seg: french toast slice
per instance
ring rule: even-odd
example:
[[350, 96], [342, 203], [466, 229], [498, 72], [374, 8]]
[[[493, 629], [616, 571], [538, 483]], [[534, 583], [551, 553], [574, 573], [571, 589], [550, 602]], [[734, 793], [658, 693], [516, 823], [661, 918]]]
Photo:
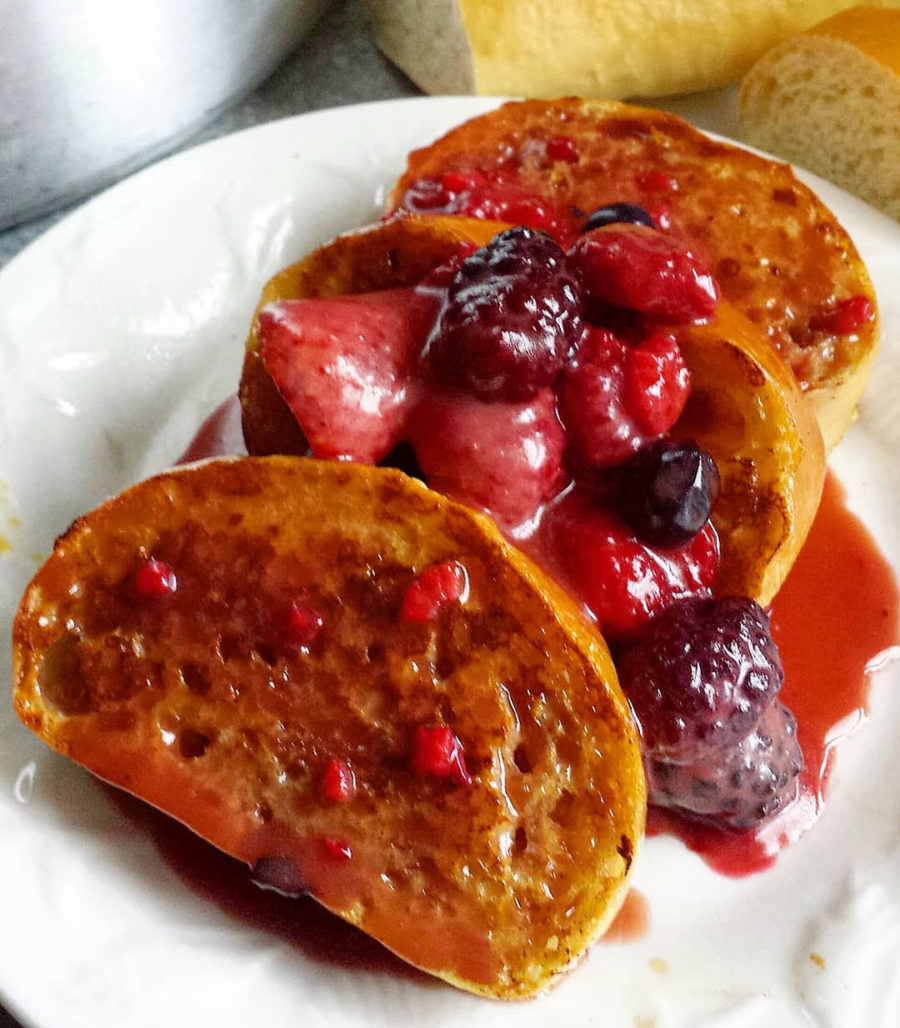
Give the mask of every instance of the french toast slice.
[[[723, 595], [745, 595], [767, 605], [786, 576], [808, 532], [821, 495], [825, 467], [823, 445], [816, 418], [787, 366], [772, 350], [761, 330], [727, 303], [721, 303], [712, 322], [679, 330], [679, 345], [692, 376], [692, 398], [672, 433], [674, 438], [693, 439], [716, 458], [723, 481], [712, 519], [721, 539], [722, 557], [716, 591]], [[275, 276], [266, 286], [249, 334], [240, 390], [245, 438], [251, 453], [307, 453], [308, 443], [259, 355], [259, 313], [267, 303], [302, 298], [332, 296], [414, 285], [442, 260], [457, 252], [464, 243], [482, 245], [504, 226], [475, 219], [408, 216], [339, 237]]]
[[[622, 901], [644, 826], [645, 789], [637, 731], [603, 639], [559, 589], [501, 537], [491, 522], [396, 471], [292, 457], [249, 458], [194, 464], [140, 483], [78, 520], [60, 539], [24, 595], [13, 627], [15, 707], [21, 720], [51, 746], [105, 779], [165, 811], [281, 889], [305, 892], [412, 963], [466, 990], [498, 998], [523, 998], [543, 989], [572, 964], [610, 921]], [[432, 570], [454, 566], [456, 591]]]
[[874, 291], [863, 262], [847, 233], [817, 196], [795, 177], [789, 166], [710, 138], [674, 115], [610, 101], [569, 98], [508, 103], [455, 128], [430, 145], [410, 153], [407, 168], [390, 193], [388, 211], [416, 206], [409, 193], [421, 180], [440, 182], [446, 172], [478, 172], [499, 176], [503, 183], [546, 199], [563, 229], [577, 233], [590, 211], [614, 202], [636, 203], [667, 224], [667, 230], [704, 251], [728, 301], [762, 329], [774, 350], [789, 364], [802, 390], [815, 406], [827, 449], [832, 450], [852, 421], [877, 348], [878, 330]]

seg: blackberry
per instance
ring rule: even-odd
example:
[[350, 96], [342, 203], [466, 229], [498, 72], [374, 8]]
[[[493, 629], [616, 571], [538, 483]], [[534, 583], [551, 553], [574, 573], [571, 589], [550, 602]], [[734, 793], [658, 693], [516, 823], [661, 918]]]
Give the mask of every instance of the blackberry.
[[675, 604], [654, 618], [640, 639], [622, 652], [618, 665], [620, 682], [640, 724], [645, 750], [650, 758], [684, 764], [697, 764], [719, 759], [720, 752], [734, 746], [754, 729], [764, 709], [771, 703], [782, 684], [783, 672], [779, 652], [772, 638], [767, 614], [753, 601], [745, 598], [704, 599], [690, 598]]
[[686, 544], [706, 525], [719, 491], [719, 473], [712, 456], [693, 444], [664, 440], [651, 445], [642, 450], [621, 469], [618, 502], [619, 512], [625, 522], [643, 542], [660, 547], [674, 547]]
[[803, 756], [796, 737], [796, 722], [792, 713], [781, 703], [775, 702], [764, 711], [757, 726], [741, 741], [708, 761], [687, 765], [652, 760], [648, 762], [649, 801], [657, 806], [668, 807], [726, 828], [745, 829], [759, 825], [787, 805], [796, 794], [797, 778], [803, 766]]
[[450, 286], [430, 344], [429, 359], [439, 381], [484, 399], [525, 400], [552, 383], [581, 336], [583, 303], [581, 285], [563, 250], [545, 233], [520, 226], [503, 232], [463, 261]]

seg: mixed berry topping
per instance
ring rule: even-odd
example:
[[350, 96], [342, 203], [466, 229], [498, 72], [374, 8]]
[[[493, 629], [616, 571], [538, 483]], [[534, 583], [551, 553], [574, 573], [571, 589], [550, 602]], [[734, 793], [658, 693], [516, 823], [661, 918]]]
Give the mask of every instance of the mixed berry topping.
[[681, 546], [691, 541], [707, 524], [719, 490], [719, 473], [713, 457], [693, 444], [662, 440], [643, 449], [622, 467], [619, 479], [618, 507], [624, 521], [641, 540], [653, 545], [664, 547]]
[[411, 752], [411, 768], [418, 777], [431, 777], [447, 780], [458, 786], [469, 786], [472, 780], [466, 766], [462, 748], [459, 740], [448, 726], [418, 726], [413, 733]]
[[464, 567], [459, 561], [449, 561], [427, 567], [414, 579], [405, 592], [401, 609], [401, 620], [408, 622], [426, 622], [433, 621], [444, 607], [452, 603], [465, 599], [468, 585], [468, 577]]
[[[315, 455], [411, 467], [432, 488], [492, 515], [501, 528], [564, 584], [620, 650], [620, 678], [642, 728], [652, 801], [731, 829], [755, 824], [787, 802], [801, 762], [792, 716], [775, 701], [783, 673], [765, 613], [749, 599], [710, 599], [719, 564], [718, 539], [711, 519], [720, 485], [714, 458], [690, 442], [672, 440], [692, 386], [674, 331], [712, 316], [719, 299], [719, 287], [701, 257], [667, 234], [663, 222], [632, 203], [612, 203], [591, 213], [568, 251], [526, 217], [479, 249], [463, 248], [414, 288], [326, 301], [298, 301], [263, 310], [260, 322], [261, 351], [267, 367], [306, 432]], [[507, 218], [516, 204], [532, 202], [503, 187], [502, 177], [452, 169], [439, 180], [415, 184], [420, 208]], [[468, 595], [464, 564], [452, 559], [423, 569], [407, 587], [398, 611], [401, 622], [428, 624]], [[416, 776], [467, 786], [471, 781], [458, 737], [445, 725], [418, 725], [411, 734], [409, 765]], [[354, 794], [353, 770], [332, 759], [322, 779], [322, 795], [341, 803]], [[562, 138], [546, 142], [546, 160], [575, 162], [579, 154]], [[300, 604], [296, 632], [314, 637], [323, 624]], [[857, 303], [827, 314], [847, 319], [866, 315]], [[661, 178], [655, 187], [664, 192], [678, 186]]]
[[135, 592], [141, 598], [148, 599], [159, 598], [175, 593], [177, 586], [177, 579], [174, 571], [166, 562], [151, 558], [146, 560], [137, 568], [132, 579]]
[[548, 235], [521, 226], [502, 233], [462, 262], [449, 288], [429, 348], [429, 362], [440, 382], [485, 399], [525, 400], [553, 382], [581, 335], [583, 303], [580, 284], [563, 250]]
[[348, 802], [354, 796], [356, 789], [356, 782], [354, 773], [351, 767], [344, 761], [336, 759], [331, 759], [325, 769], [321, 784], [322, 797], [331, 802], [338, 803]]
[[612, 224], [622, 223], [643, 225], [649, 228], [657, 228], [656, 223], [649, 213], [641, 207], [635, 204], [620, 202], [605, 205], [594, 210], [587, 218], [582, 228], [583, 233]]

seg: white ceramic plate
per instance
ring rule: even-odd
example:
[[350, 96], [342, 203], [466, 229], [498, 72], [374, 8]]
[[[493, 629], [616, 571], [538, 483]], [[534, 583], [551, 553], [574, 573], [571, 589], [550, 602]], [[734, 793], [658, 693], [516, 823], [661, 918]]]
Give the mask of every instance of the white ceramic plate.
[[[45, 748], [17, 723], [5, 700], [0, 711], [0, 997], [26, 1021], [42, 1028], [215, 1028], [415, 1025], [596, 1025], [611, 1028], [855, 1026], [894, 1028], [900, 1023], [900, 681], [896, 663], [874, 684], [871, 721], [842, 749], [825, 814], [810, 834], [781, 856], [774, 870], [737, 881], [717, 876], [673, 838], [653, 838], [641, 854], [635, 885], [650, 899], [651, 932], [633, 944], [598, 944], [587, 961], [550, 995], [526, 1005], [499, 1006], [381, 966], [350, 931], [336, 933], [314, 917], [303, 946], [232, 915], [174, 868], [197, 860], [184, 834], [170, 839], [164, 859], [148, 827], [134, 821], [106, 787]], [[276, 269], [338, 232], [373, 219], [408, 150], [493, 104], [486, 100], [429, 99], [344, 108], [275, 123], [210, 144], [144, 171], [83, 207], [35, 243], [0, 274], [0, 614], [0, 690], [9, 695], [9, 626], [18, 598], [38, 563], [73, 517], [177, 457], [204, 415], [236, 388], [245, 332], [261, 285]], [[809, 178], [850, 230], [872, 271], [882, 302], [885, 344], [860, 418], [832, 463], [894, 568], [900, 566], [897, 502], [900, 485], [900, 227], [834, 188]], [[300, 903], [297, 916], [309, 923], [310, 907]], [[823, 955], [824, 970], [810, 960], [810, 951]]]

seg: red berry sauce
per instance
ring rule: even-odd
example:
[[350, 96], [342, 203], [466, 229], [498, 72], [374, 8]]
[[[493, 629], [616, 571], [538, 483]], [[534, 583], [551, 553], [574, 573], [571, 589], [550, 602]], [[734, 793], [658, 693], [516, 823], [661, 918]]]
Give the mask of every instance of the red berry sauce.
[[458, 786], [469, 786], [472, 780], [466, 766], [461, 744], [450, 728], [445, 726], [418, 726], [413, 734], [410, 759], [413, 772], [419, 777], [431, 777], [447, 780]]
[[322, 779], [321, 788], [322, 796], [328, 801], [336, 803], [343, 803], [352, 799], [356, 791], [356, 782], [353, 770], [344, 760], [332, 759], [327, 765]]
[[464, 601], [468, 590], [468, 578], [464, 566], [456, 561], [449, 561], [444, 563], [430, 566], [422, 571], [407, 589], [402, 602], [401, 619], [406, 622], [430, 622], [437, 618], [441, 610], [449, 604], [458, 601]]

